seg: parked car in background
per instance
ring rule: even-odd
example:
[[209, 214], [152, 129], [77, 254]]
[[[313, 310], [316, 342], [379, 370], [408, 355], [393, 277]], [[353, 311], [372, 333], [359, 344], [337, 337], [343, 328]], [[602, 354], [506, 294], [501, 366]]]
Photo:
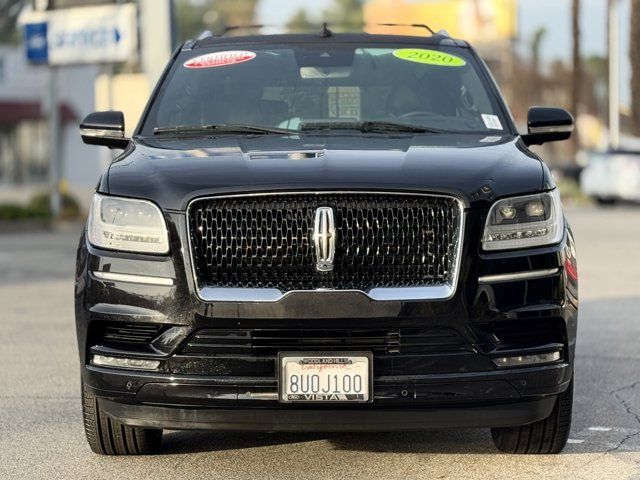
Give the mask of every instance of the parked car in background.
[[583, 170], [580, 177], [580, 186], [583, 192], [596, 200], [599, 204], [611, 204], [621, 201], [640, 202], [640, 152], [626, 151], [618, 151], [616, 152], [591, 152], [588, 156], [588, 164]]

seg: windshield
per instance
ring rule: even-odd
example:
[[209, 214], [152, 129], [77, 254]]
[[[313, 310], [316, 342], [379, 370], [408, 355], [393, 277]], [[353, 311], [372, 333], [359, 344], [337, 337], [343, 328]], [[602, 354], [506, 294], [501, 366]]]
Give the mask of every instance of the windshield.
[[283, 130], [311, 134], [317, 131], [337, 130], [373, 133], [395, 130], [410, 133], [439, 133], [444, 132], [500, 134], [508, 127], [497, 97], [489, 87], [486, 77], [479, 74], [476, 60], [467, 49], [430, 46], [426, 48], [388, 47], [357, 48], [350, 44], [302, 45], [281, 46], [255, 45], [250, 48], [200, 49], [182, 53], [174, 65], [150, 109], [142, 130], [144, 135], [198, 131], [197, 127], [210, 127], [202, 131], [223, 133], [254, 134], [261, 128], [262, 133], [283, 133]]

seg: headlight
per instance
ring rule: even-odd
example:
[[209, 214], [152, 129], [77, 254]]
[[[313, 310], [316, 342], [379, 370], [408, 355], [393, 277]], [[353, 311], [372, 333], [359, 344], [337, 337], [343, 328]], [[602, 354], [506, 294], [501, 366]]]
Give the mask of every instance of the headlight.
[[527, 196], [509, 198], [497, 201], [490, 210], [485, 227], [482, 241], [484, 250], [497, 250], [522, 248], [554, 244], [560, 242], [564, 233], [564, 220], [559, 192], [557, 188], [550, 192]]
[[156, 205], [148, 201], [106, 196], [95, 194], [89, 216], [87, 229], [89, 242], [96, 247], [112, 250], [160, 254], [165, 254], [169, 252], [167, 228], [161, 211]]

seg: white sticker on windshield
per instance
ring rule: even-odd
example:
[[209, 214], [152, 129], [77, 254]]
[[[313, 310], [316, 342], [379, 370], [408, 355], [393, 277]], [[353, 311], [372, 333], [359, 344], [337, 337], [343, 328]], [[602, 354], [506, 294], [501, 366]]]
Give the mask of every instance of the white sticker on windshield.
[[482, 118], [484, 122], [486, 127], [489, 129], [498, 130], [502, 130], [503, 128], [500, 120], [498, 116], [494, 115], [486, 114], [482, 114]]
[[216, 52], [203, 55], [190, 59], [183, 64], [185, 68], [196, 69], [208, 68], [232, 65], [245, 62], [252, 60], [256, 57], [256, 53], [251, 51], [225, 51], [221, 52]]

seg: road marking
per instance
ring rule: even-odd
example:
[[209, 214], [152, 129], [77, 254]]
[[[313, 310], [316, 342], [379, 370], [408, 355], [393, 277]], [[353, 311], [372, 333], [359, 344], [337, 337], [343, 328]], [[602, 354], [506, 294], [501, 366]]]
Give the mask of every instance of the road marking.
[[567, 442], [569, 444], [580, 444], [584, 442], [584, 440], [576, 439], [568, 439]]
[[607, 432], [612, 430], [613, 429], [609, 427], [593, 426], [594, 427], [589, 427], [589, 430], [592, 431]]

